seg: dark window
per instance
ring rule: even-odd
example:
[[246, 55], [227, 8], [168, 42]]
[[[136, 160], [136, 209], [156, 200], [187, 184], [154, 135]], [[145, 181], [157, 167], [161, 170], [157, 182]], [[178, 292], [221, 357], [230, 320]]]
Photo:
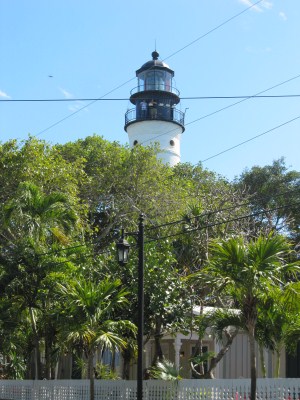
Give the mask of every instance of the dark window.
[[297, 347], [295, 354], [286, 354], [286, 377], [289, 378], [299, 378], [300, 376], [300, 342], [298, 342]]

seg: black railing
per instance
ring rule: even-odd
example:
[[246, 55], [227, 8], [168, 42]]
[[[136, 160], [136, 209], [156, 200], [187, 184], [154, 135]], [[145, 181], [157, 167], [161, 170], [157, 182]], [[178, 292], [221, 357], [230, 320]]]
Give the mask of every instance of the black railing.
[[156, 120], [169, 121], [174, 122], [180, 125], [184, 128], [184, 113], [176, 108], [165, 106], [160, 106], [158, 105], [154, 113], [151, 109], [144, 112], [136, 108], [131, 109], [126, 112], [125, 117], [125, 126], [131, 123], [136, 121], [151, 120]]
[[133, 95], [137, 93], [148, 91], [163, 91], [172, 93], [179, 97], [180, 95], [180, 91], [175, 88], [169, 85], [165, 84], [162, 84], [156, 83], [154, 84], [146, 84], [138, 86], [131, 90], [130, 94]]

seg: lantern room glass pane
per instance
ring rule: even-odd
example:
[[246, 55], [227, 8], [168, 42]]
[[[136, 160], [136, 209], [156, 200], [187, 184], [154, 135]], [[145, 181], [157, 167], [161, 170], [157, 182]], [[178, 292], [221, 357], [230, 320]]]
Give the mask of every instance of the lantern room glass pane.
[[161, 70], [154, 69], [150, 69], [142, 72], [138, 75], [138, 92], [146, 90], [156, 90], [167, 91], [172, 92], [172, 75], [170, 72]]
[[139, 74], [138, 79], [138, 91], [141, 92], [139, 91], [144, 91], [145, 89], [145, 78], [144, 73], [140, 73], [142, 74]]

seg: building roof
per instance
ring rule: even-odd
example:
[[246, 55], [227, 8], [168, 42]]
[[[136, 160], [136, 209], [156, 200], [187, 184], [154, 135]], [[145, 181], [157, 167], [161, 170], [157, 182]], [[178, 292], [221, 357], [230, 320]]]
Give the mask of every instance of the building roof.
[[147, 61], [146, 63], [142, 65], [142, 67], [138, 70], [136, 72], [137, 75], [142, 72], [149, 69], [154, 69], [154, 68], [158, 69], [162, 69], [166, 70], [172, 74], [174, 77], [174, 72], [167, 64], [162, 61], [158, 59], [159, 55], [159, 54], [156, 50], [152, 52], [152, 60]]

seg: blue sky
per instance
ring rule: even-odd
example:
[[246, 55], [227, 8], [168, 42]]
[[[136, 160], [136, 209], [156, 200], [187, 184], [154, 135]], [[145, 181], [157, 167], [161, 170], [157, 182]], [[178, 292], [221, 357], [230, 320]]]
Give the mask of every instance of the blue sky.
[[[76, 98], [116, 98], [128, 99], [130, 90], [136, 86], [135, 71], [150, 58], [155, 46], [160, 55], [175, 72], [175, 83], [183, 98], [205, 96], [250, 96], [281, 84], [263, 95], [292, 95], [300, 92], [300, 62], [300, 0], [264, 0], [235, 18], [227, 21], [252, 5], [251, 0], [175, 0], [171, 1], [119, 0], [0, 0], [0, 100]], [[181, 161], [195, 164], [202, 160], [205, 167], [231, 179], [253, 165], [265, 165], [282, 156], [290, 168], [300, 170], [299, 143], [300, 118], [292, 122], [287, 122], [300, 116], [299, 97], [249, 99], [219, 112], [239, 99], [183, 99], [180, 104], [183, 111], [187, 108], [186, 129], [182, 137]], [[44, 102], [0, 102], [0, 142], [12, 139], [26, 139], [29, 133], [53, 144], [71, 141], [96, 133], [108, 140], [127, 144], [127, 135], [124, 129], [124, 114], [131, 106], [128, 100], [116, 101], [100, 101], [91, 103], [82, 101], [54, 103]], [[259, 137], [220, 155], [215, 155], [259, 135]]]

